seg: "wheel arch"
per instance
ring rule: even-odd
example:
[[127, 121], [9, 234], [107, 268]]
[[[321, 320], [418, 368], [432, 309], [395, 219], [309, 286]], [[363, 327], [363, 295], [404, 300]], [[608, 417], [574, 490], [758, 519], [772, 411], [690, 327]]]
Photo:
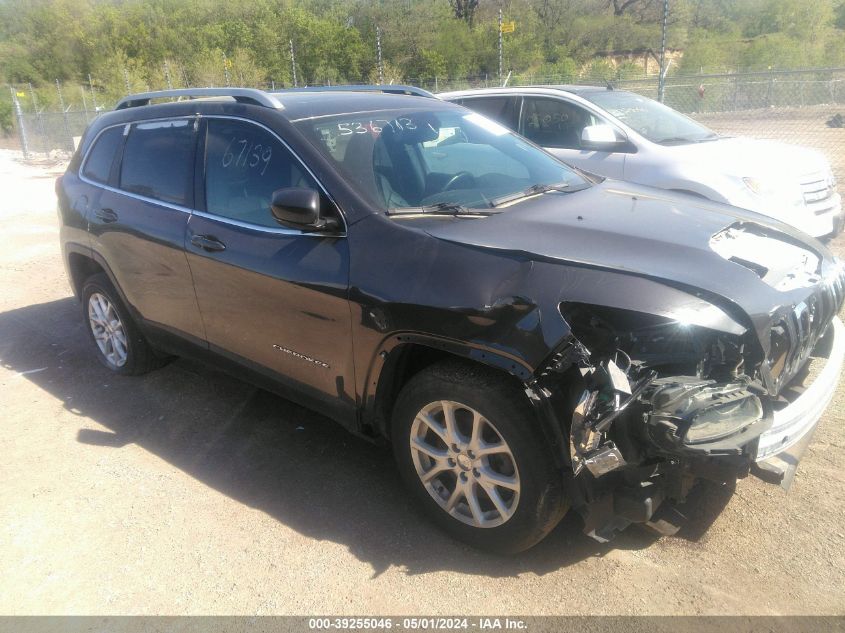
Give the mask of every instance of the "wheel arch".
[[565, 446], [561, 422], [553, 409], [549, 393], [535, 384], [533, 371], [520, 361], [490, 349], [471, 346], [463, 343], [414, 334], [401, 334], [386, 340], [376, 354], [370, 370], [363, 401], [363, 430], [369, 435], [390, 439], [393, 410], [400, 391], [415, 375], [436, 363], [452, 360], [478, 366], [506, 377], [520, 393], [524, 394], [525, 401], [534, 414], [537, 424], [537, 429], [548, 443], [558, 465], [567, 464], [567, 458], [560, 450]]
[[67, 267], [72, 289], [77, 299], [82, 300], [82, 290], [85, 280], [91, 276], [100, 273], [105, 274], [133, 319], [140, 323], [139, 315], [118, 283], [116, 278], [106, 261], [95, 251], [81, 252], [77, 250], [69, 250], [67, 254]]
[[82, 297], [82, 290], [85, 280], [95, 274], [106, 272], [103, 266], [98, 263], [90, 254], [83, 253], [74, 250], [67, 253], [67, 264], [69, 279], [73, 293], [80, 301]]
[[392, 336], [383, 342], [374, 355], [374, 359], [370, 367], [363, 397], [363, 426], [372, 434], [389, 438], [391, 417], [396, 398], [403, 387], [417, 373], [438, 362], [453, 360], [476, 364], [510, 377], [516, 386], [523, 388], [532, 374], [531, 369], [520, 360], [496, 351], [459, 342], [426, 335], [406, 333]]

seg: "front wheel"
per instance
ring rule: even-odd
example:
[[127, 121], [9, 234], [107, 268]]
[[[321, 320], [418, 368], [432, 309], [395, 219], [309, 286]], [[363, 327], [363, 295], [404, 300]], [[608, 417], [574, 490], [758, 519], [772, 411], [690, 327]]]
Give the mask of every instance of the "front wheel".
[[550, 451], [541, 441], [534, 417], [523, 394], [506, 376], [469, 364], [448, 362], [432, 366], [414, 377], [402, 390], [396, 404], [393, 421], [393, 449], [402, 477], [429, 516], [453, 536], [476, 547], [504, 553], [522, 551], [536, 544], [560, 521], [567, 508], [560, 471], [555, 467]]

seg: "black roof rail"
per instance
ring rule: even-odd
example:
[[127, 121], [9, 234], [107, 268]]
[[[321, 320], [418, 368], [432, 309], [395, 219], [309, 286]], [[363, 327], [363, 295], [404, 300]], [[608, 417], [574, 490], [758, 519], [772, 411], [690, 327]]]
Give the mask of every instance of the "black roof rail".
[[175, 89], [133, 94], [122, 98], [115, 107], [116, 110], [148, 105], [152, 99], [178, 98], [182, 97], [191, 98], [204, 98], [224, 96], [231, 97], [237, 102], [253, 104], [275, 109], [283, 109], [282, 103], [271, 93], [256, 89], [248, 88], [188, 88], [184, 89]]
[[314, 92], [337, 91], [353, 91], [376, 92], [433, 98], [437, 98], [435, 95], [423, 89], [414, 86], [397, 84], [385, 84], [381, 85], [369, 84], [339, 84], [341, 85], [321, 86], [313, 86], [298, 88], [279, 89], [270, 94], [294, 92]]

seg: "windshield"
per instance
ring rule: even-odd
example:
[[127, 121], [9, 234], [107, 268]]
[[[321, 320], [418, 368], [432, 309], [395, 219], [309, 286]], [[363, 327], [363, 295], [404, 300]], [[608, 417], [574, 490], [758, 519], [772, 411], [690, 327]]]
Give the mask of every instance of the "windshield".
[[680, 113], [658, 102], [633, 93], [607, 90], [586, 92], [583, 97], [602, 108], [652, 142], [668, 145], [694, 143], [719, 138], [714, 132]]
[[535, 193], [576, 190], [589, 185], [588, 181], [573, 170], [493, 121], [462, 108], [427, 111], [402, 110], [363, 112], [294, 121], [295, 125], [308, 136], [321, 152], [333, 160], [342, 174], [361, 188], [366, 195], [389, 211], [420, 208], [444, 210], [450, 208], [483, 209], [493, 207], [501, 200], [518, 192]]

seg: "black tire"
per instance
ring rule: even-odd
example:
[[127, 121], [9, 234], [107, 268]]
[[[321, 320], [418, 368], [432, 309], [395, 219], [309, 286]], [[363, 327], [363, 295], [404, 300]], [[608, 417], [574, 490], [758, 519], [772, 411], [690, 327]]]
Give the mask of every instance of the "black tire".
[[[400, 393], [393, 412], [392, 427], [393, 450], [401, 476], [426, 514], [438, 525], [454, 537], [474, 547], [500, 553], [515, 553], [528, 549], [540, 541], [557, 525], [568, 509], [568, 503], [564, 493], [562, 472], [556, 467], [550, 450], [545, 446], [534, 415], [524, 394], [508, 376], [470, 363], [448, 361], [433, 365], [413, 377]], [[451, 515], [434, 497], [421, 481], [410, 445], [415, 418], [427, 406], [444, 400], [459, 403], [480, 413], [508, 446], [519, 482], [519, 492], [513, 513], [502, 523], [493, 527], [471, 525]], [[481, 491], [481, 486], [472, 479], [470, 483], [479, 495], [485, 494], [489, 507], [493, 499]], [[449, 491], [447, 484], [440, 492], [442, 503]], [[474, 467], [467, 475], [479, 477]], [[465, 508], [469, 509], [468, 499], [464, 497]]]
[[[167, 360], [158, 356], [137, 327], [110, 280], [104, 273], [98, 273], [86, 279], [82, 289], [82, 310], [85, 327], [97, 358], [108, 369], [118, 374], [127, 375], [140, 375], [162, 366]], [[122, 325], [126, 341], [125, 361], [119, 366], [107, 358], [96, 342], [91, 322], [89, 318], [89, 304], [91, 297], [96, 294], [104, 296], [113, 307]]]

